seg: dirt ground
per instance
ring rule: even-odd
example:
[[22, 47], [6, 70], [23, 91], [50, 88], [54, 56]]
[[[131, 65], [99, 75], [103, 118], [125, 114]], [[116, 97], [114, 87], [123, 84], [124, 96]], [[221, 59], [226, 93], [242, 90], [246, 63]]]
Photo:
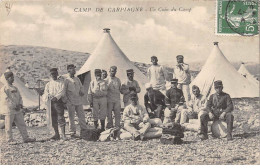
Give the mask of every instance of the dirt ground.
[[[194, 132], [185, 132], [184, 144], [180, 145], [167, 145], [161, 144], [159, 139], [155, 139], [144, 141], [127, 141], [123, 140], [106, 142], [91, 142], [79, 139], [71, 139], [65, 142], [59, 141], [45, 141], [51, 136], [46, 127], [28, 127], [28, 131], [30, 135], [37, 138], [37, 142], [24, 144], [21, 139], [18, 129], [13, 129], [14, 137], [19, 143], [16, 145], [7, 145], [5, 141], [5, 135], [4, 130], [0, 130], [0, 142], [1, 148], [0, 163], [4, 165], [17, 164], [27, 165], [38, 164], [70, 165], [74, 164], [81, 165], [102, 165], [106, 164], [121, 165], [130, 165], [143, 164], [147, 165], [182, 164], [187, 164], [192, 165], [197, 164], [201, 165], [210, 164], [217, 164], [221, 165], [226, 164], [234, 165], [255, 164], [260, 164], [260, 145], [259, 141], [260, 137], [259, 127], [252, 127], [256, 120], [259, 115], [259, 99], [251, 99], [249, 100], [241, 99], [234, 100], [235, 108], [233, 113], [235, 117], [235, 127], [233, 135], [234, 141], [226, 141], [226, 139], [215, 139], [210, 136], [208, 140], [200, 141]], [[251, 121], [252, 117], [255, 121]]]

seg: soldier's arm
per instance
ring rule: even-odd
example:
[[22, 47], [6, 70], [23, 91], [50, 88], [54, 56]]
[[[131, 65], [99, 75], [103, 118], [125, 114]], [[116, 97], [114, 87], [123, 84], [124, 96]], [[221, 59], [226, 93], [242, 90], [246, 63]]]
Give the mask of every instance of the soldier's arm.
[[92, 90], [93, 86], [93, 81], [91, 81], [89, 86], [88, 93], [88, 99], [89, 103], [93, 103], [93, 94]]
[[47, 83], [44, 90], [44, 94], [42, 95], [42, 99], [45, 103], [46, 102], [49, 100], [49, 83]]
[[136, 82], [136, 93], [140, 93], [141, 91], [141, 89], [137, 81]]
[[143, 121], [147, 121], [146, 122], [149, 120], [149, 116], [146, 109], [142, 107], [143, 117]]
[[5, 89], [5, 88], [4, 86], [1, 90], [1, 95], [0, 95], [3, 102], [5, 104], [9, 107], [8, 108], [14, 109], [16, 106], [15, 102], [13, 102], [9, 93], [9, 89]]
[[150, 108], [149, 100], [147, 92], [144, 96], [144, 103], [146, 108]]
[[120, 93], [126, 95], [124, 94], [129, 94], [130, 92], [127, 85], [125, 84], [127, 83], [123, 83], [121, 86]]
[[150, 82], [151, 78], [151, 75], [150, 66], [147, 71], [147, 76]]
[[131, 121], [131, 119], [129, 115], [129, 109], [126, 107], [123, 112], [123, 121], [127, 123], [130, 123]]
[[64, 83], [63, 81], [59, 86], [57, 94], [53, 97], [55, 97], [59, 100], [63, 95], [64, 97], [65, 92], [65, 88]]
[[212, 94], [207, 102], [206, 108], [207, 112], [212, 112], [213, 100], [213, 96]]
[[19, 97], [19, 106], [20, 104], [22, 108], [23, 106], [23, 100], [21, 95], [18, 89], [17, 90]]
[[179, 100], [179, 105], [183, 105], [185, 101], [185, 99], [182, 91], [179, 93], [181, 93], [180, 102]]
[[170, 94], [170, 90], [167, 90], [166, 94], [165, 101], [166, 106], [170, 108], [171, 100], [170, 102], [171, 97]]
[[227, 108], [223, 110], [224, 112], [228, 113], [232, 112], [234, 108], [233, 103], [230, 96], [228, 95], [226, 95], [226, 98]]

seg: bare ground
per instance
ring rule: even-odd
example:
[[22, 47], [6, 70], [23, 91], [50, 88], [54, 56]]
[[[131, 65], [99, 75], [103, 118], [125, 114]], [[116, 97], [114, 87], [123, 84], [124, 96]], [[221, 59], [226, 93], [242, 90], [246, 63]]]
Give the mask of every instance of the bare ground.
[[184, 144], [180, 145], [167, 145], [161, 144], [159, 139], [155, 139], [144, 141], [127, 141], [95, 142], [91, 142], [79, 139], [78, 140], [72, 139], [64, 142], [58, 141], [45, 141], [52, 135], [48, 132], [46, 127], [28, 127], [28, 131], [30, 135], [37, 138], [37, 142], [25, 144], [21, 142], [21, 138], [18, 130], [14, 128], [14, 138], [20, 142], [16, 145], [7, 145], [4, 139], [4, 130], [0, 130], [1, 157], [1, 164], [21, 164], [25, 165], [38, 164], [64, 164], [69, 165], [73, 164], [102, 165], [106, 164], [125, 165], [145, 164], [147, 165], [154, 164], [158, 165], [167, 164], [249, 164], [259, 164], [260, 157], [259, 153], [260, 149], [260, 142], [259, 144], [260, 134], [259, 129], [252, 129], [248, 123], [250, 119], [259, 117], [259, 99], [240, 99], [234, 100], [235, 108], [234, 114], [235, 118], [234, 140], [229, 142], [224, 139], [213, 139], [210, 135], [208, 140], [204, 141], [200, 141], [194, 132], [185, 132]]

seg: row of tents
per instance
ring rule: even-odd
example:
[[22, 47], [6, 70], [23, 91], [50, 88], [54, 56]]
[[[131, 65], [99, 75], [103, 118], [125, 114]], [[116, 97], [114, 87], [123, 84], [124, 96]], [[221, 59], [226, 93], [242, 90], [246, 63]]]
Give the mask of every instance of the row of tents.
[[[244, 64], [241, 65], [241, 66], [238, 72], [224, 55], [220, 49], [217, 42], [214, 42], [214, 47], [211, 53], [206, 62], [197, 76], [192, 82], [191, 85], [197, 85], [201, 90], [202, 94], [209, 95], [213, 93], [212, 85], [215, 80], [222, 80], [224, 85], [224, 91], [230, 94], [232, 98], [251, 97], [259, 97], [259, 82], [254, 76], [249, 73]], [[121, 78], [121, 82], [125, 81], [127, 77], [126, 72], [127, 69], [133, 69], [135, 73], [135, 80], [138, 81], [141, 88], [140, 99], [140, 103], [144, 103], [142, 98], [145, 94], [145, 90], [144, 86], [148, 81], [147, 77], [134, 65], [122, 51], [116, 43], [112, 37], [110, 33], [110, 29], [106, 28], [102, 37], [94, 51], [90, 56], [85, 63], [79, 70], [76, 75], [78, 76], [83, 84], [84, 88], [84, 92], [87, 93], [91, 79], [94, 75], [94, 69], [102, 69], [109, 70], [109, 67], [115, 65], [118, 67], [117, 77]], [[15, 77], [15, 81], [14, 85], [19, 89], [23, 98], [25, 107], [35, 106], [39, 106], [39, 101], [37, 93], [32, 91], [26, 87], [25, 87], [23, 82], [19, 78]], [[83, 96], [83, 100], [85, 100], [84, 104], [87, 104], [87, 98]]]

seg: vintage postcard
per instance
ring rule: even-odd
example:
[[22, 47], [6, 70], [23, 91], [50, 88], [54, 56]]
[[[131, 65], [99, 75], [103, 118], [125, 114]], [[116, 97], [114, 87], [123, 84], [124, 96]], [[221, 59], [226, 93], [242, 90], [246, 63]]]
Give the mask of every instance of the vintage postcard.
[[259, 81], [260, 77], [259, 52], [259, 1], [255, 0], [125, 0], [99, 0], [95, 1], [85, 0], [0, 0], [0, 150], [0, 165], [7, 165], [260, 165]]

